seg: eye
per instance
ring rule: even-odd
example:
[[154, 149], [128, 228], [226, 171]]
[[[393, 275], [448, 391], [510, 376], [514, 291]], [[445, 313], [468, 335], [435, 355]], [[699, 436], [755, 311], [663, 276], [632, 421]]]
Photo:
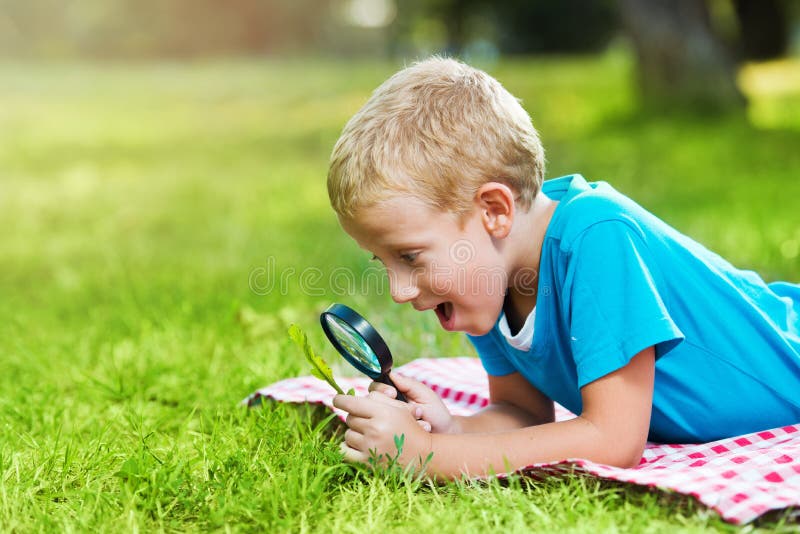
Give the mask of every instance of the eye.
[[404, 262], [408, 264], [413, 264], [417, 259], [419, 255], [419, 253], [402, 253], [404, 254], [400, 254], [400, 259]]
[[382, 260], [375, 255], [372, 255], [371, 259], [370, 257], [370, 261], [376, 261], [382, 263], [383, 263]]

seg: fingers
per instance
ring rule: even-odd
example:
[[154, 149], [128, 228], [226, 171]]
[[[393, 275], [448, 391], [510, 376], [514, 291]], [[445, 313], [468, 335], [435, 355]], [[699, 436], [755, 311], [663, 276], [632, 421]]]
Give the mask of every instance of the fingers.
[[390, 374], [390, 378], [400, 392], [401, 391], [406, 397], [421, 401], [426, 401], [432, 394], [435, 398], [436, 395], [430, 388], [420, 381], [402, 375], [393, 371]]
[[376, 403], [372, 402], [366, 397], [358, 397], [350, 395], [336, 395], [333, 400], [333, 404], [335, 407], [345, 411], [358, 417], [363, 417], [367, 418], [375, 415], [376, 411], [381, 406], [376, 406]]
[[377, 391], [385, 395], [390, 398], [396, 398], [397, 392], [394, 388], [386, 384], [379, 382], [372, 382], [369, 386], [369, 392]]
[[350, 395], [336, 395], [333, 400], [333, 405], [353, 416], [366, 419], [379, 416], [385, 411], [386, 407], [390, 407], [400, 409], [409, 413], [417, 420], [422, 414], [422, 408], [415, 404], [398, 401], [376, 391], [373, 391], [365, 397], [357, 397]]
[[365, 438], [363, 434], [354, 430], [351, 428], [345, 432], [344, 437], [344, 441], [347, 445], [349, 447], [355, 450], [361, 451], [365, 450]]
[[362, 434], [351, 429], [345, 431], [344, 440], [340, 445], [340, 450], [344, 456], [344, 460], [351, 463], [361, 463], [368, 464], [370, 457], [370, 452], [367, 447], [366, 440]]
[[369, 391], [378, 391], [391, 398], [397, 398], [397, 389], [398, 389], [407, 395], [414, 392], [412, 390], [421, 386], [422, 388], [426, 387], [422, 383], [393, 371], [390, 374], [390, 378], [397, 388], [393, 387], [390, 385], [375, 381], [370, 384]]
[[356, 416], [352, 414], [348, 414], [345, 420], [347, 427], [363, 434], [367, 429], [367, 425], [370, 419]]
[[383, 394], [376, 391], [373, 391], [365, 397], [358, 397], [350, 395], [336, 395], [333, 400], [333, 405], [338, 408], [361, 417], [369, 417], [373, 416], [381, 409], [380, 404], [386, 405], [386, 404], [398, 407], [404, 407], [408, 404], [390, 398]]
[[432, 428], [431, 424], [428, 422], [421, 419], [417, 420], [418, 425], [425, 431], [427, 432], [431, 432]]
[[349, 447], [346, 442], [343, 441], [340, 445], [340, 450], [344, 456], [344, 460], [351, 463], [368, 463], [369, 455], [359, 450]]
[[400, 408], [407, 409], [408, 407], [408, 403], [397, 400], [377, 391], [371, 391], [367, 396], [367, 398], [376, 402]]

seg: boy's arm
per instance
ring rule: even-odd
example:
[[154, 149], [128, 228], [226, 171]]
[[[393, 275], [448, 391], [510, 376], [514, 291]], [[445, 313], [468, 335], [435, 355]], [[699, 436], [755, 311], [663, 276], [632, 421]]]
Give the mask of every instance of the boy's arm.
[[636, 355], [626, 366], [583, 387], [582, 394], [584, 410], [580, 416], [572, 420], [492, 433], [462, 434], [434, 434], [421, 430], [410, 412], [396, 401], [380, 394], [370, 399], [337, 396], [334, 404], [350, 413], [343, 451], [349, 461], [368, 462], [371, 450], [392, 456], [395, 452], [394, 435], [405, 435], [403, 452], [399, 462], [406, 464], [425, 459], [431, 451], [433, 456], [426, 469], [429, 475], [444, 478], [457, 478], [464, 474], [472, 476], [505, 471], [530, 464], [572, 458], [584, 458], [600, 463], [625, 467], [635, 466], [641, 457], [647, 437], [651, 410], [654, 374], [654, 349], [650, 347]]
[[370, 383], [370, 391], [379, 392], [391, 399], [396, 399], [396, 387], [404, 394], [409, 404], [406, 408], [415, 408], [416, 416], [426, 423], [421, 426], [436, 433], [467, 433], [498, 432], [546, 423], [554, 421], [554, 409], [553, 402], [532, 385], [519, 373], [488, 377], [490, 404], [471, 416], [453, 416], [437, 393], [423, 383], [393, 372], [391, 376], [395, 387], [377, 382]]
[[651, 412], [655, 362], [654, 348], [650, 347], [637, 355], [624, 367], [581, 388], [584, 412], [575, 419], [498, 433], [457, 435], [433, 434], [431, 446], [434, 454], [428, 469], [432, 474], [447, 478], [457, 478], [462, 474], [477, 475], [504, 471], [529, 464], [573, 458], [582, 458], [605, 464], [623, 467], [632, 467], [638, 464], [647, 439]]
[[503, 376], [496, 376], [488, 375], [490, 404], [475, 414], [468, 416], [454, 416], [449, 433], [476, 433], [497, 432], [554, 422], [554, 406], [552, 401], [531, 384], [518, 372]]

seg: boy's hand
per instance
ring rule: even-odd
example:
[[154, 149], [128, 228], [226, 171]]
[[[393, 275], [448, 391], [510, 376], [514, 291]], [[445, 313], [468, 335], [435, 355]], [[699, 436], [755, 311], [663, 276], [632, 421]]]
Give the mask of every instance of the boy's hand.
[[[426, 430], [438, 433], [455, 433], [455, 420], [438, 395], [431, 389], [423, 383], [393, 372], [389, 376], [399, 390], [404, 394], [410, 405], [418, 407], [416, 414], [421, 426]], [[372, 382], [369, 387], [369, 391], [377, 391], [392, 399], [396, 399], [397, 393], [391, 386], [377, 382]]]
[[398, 453], [395, 436], [404, 436], [402, 452], [398, 460], [402, 466], [416, 461], [423, 462], [432, 448], [431, 434], [419, 426], [416, 416], [420, 408], [391, 398], [374, 390], [367, 397], [356, 397], [348, 395], [335, 395], [333, 402], [334, 406], [347, 412], [346, 424], [349, 428], [345, 433], [345, 439], [341, 447], [346, 461], [367, 463], [373, 453], [385, 459], [395, 457]]

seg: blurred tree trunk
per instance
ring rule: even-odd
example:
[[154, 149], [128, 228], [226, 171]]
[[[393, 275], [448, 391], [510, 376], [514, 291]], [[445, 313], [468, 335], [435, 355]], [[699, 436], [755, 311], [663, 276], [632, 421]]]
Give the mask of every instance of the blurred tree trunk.
[[657, 109], [670, 110], [680, 107], [715, 112], [743, 107], [746, 101], [736, 85], [734, 64], [723, 45], [712, 33], [708, 9], [703, 0], [620, 0], [621, 15], [637, 52], [639, 81], [643, 100], [646, 106]]
[[457, 55], [461, 54], [467, 44], [467, 20], [470, 15], [476, 6], [482, 0], [438, 0], [433, 3], [434, 7], [434, 12], [444, 25], [446, 34], [446, 49], [448, 54]]
[[734, 5], [740, 28], [740, 44], [742, 57], [746, 59], [763, 60], [782, 56], [787, 52], [789, 43], [789, 24], [787, 11], [785, 3], [779, 0], [734, 0]]
[[442, 19], [446, 28], [447, 38], [447, 48], [449, 53], [457, 55], [462, 53], [466, 44], [466, 20], [471, 2], [470, 0], [454, 0], [448, 4]]

